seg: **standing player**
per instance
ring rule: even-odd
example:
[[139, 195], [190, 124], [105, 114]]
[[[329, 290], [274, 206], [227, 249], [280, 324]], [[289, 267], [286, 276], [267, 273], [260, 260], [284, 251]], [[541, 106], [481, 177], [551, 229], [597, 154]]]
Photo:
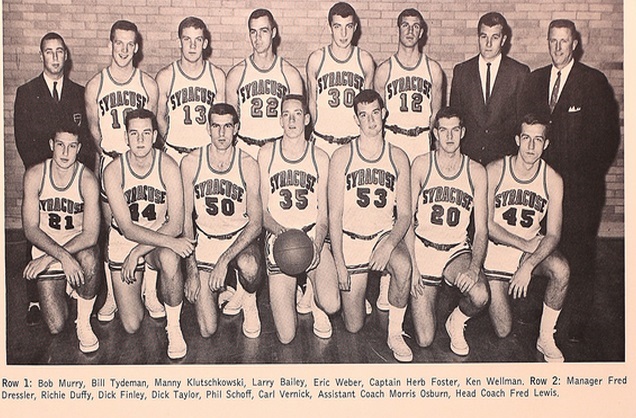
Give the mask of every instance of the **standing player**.
[[271, 308], [279, 340], [284, 344], [291, 342], [295, 336], [297, 321], [295, 306], [297, 278], [285, 275], [276, 264], [273, 258], [273, 244], [278, 235], [288, 229], [300, 229], [308, 233], [314, 243], [314, 259], [307, 274], [316, 291], [310, 302], [314, 319], [313, 333], [321, 338], [329, 338], [332, 333], [332, 327], [328, 316], [318, 305], [333, 313], [339, 309], [339, 293], [333, 257], [325, 243], [328, 230], [327, 199], [327, 190], [329, 159], [326, 153], [305, 138], [305, 130], [310, 118], [305, 97], [298, 95], [286, 95], [282, 103], [281, 123], [284, 133], [282, 140], [264, 145], [259, 152], [259, 166], [262, 180], [261, 187], [264, 226], [267, 231], [266, 250]]
[[403, 10], [398, 17], [397, 21], [399, 40], [397, 53], [382, 63], [377, 69], [374, 82], [375, 89], [385, 98], [388, 114], [385, 127], [385, 139], [404, 150], [412, 162], [420, 154], [428, 153], [430, 149], [429, 130], [434, 118], [442, 103], [443, 72], [439, 64], [421, 51], [427, 40], [427, 25], [419, 11], [411, 8]]
[[77, 291], [77, 309], [76, 330], [80, 349], [84, 354], [98, 350], [99, 342], [91, 327], [90, 318], [99, 283], [97, 279], [99, 252], [96, 244], [99, 232], [99, 199], [98, 184], [93, 174], [76, 160], [81, 147], [79, 140], [79, 128], [73, 121], [68, 121], [60, 126], [49, 141], [53, 157], [28, 169], [24, 178], [24, 189], [22, 219], [26, 238], [33, 243], [32, 260], [24, 270], [24, 278], [37, 281], [44, 321], [53, 335], [62, 331], [68, 316], [68, 308], [65, 290]]
[[180, 315], [183, 296], [183, 280], [179, 257], [186, 257], [193, 252], [193, 242], [187, 238], [176, 238], [181, 234], [184, 220], [183, 191], [179, 170], [174, 160], [161, 151], [152, 148], [157, 136], [155, 115], [147, 109], [137, 109], [127, 113], [125, 120], [125, 141], [130, 149], [108, 165], [104, 171], [103, 180], [105, 191], [112, 209], [113, 219], [109, 235], [108, 258], [112, 276], [114, 293], [124, 329], [130, 333], [136, 332], [140, 326], [144, 313], [141, 297], [141, 283], [145, 263], [152, 269], [160, 273], [160, 285], [167, 318], [168, 356], [172, 359], [183, 358], [188, 350], [181, 332]]
[[157, 119], [160, 135], [167, 145], [166, 152], [178, 162], [189, 152], [210, 143], [207, 125], [208, 114], [213, 102], [224, 102], [225, 90], [225, 75], [220, 68], [207, 61], [211, 51], [209, 30], [203, 21], [196, 17], [186, 17], [179, 25], [178, 32], [181, 58], [160, 70], [156, 77], [159, 90], [159, 101], [157, 111]]
[[259, 191], [259, 177], [257, 163], [252, 157], [235, 146], [235, 139], [239, 126], [238, 115], [233, 107], [224, 103], [217, 103], [212, 106], [209, 116], [209, 134], [212, 143], [192, 152], [182, 160], [181, 171], [184, 186], [185, 208], [187, 214], [195, 213], [194, 225], [191, 216], [186, 216], [184, 234], [193, 240], [197, 236], [197, 247], [193, 256], [187, 259], [187, 274], [185, 293], [188, 300], [195, 304], [200, 333], [205, 339], [216, 332], [218, 320], [217, 304], [218, 294], [224, 287], [228, 266], [233, 265], [238, 271], [238, 278], [246, 292], [242, 300], [244, 319], [242, 329], [247, 338], [256, 338], [260, 335], [261, 327], [256, 301], [256, 291], [260, 283], [261, 253], [256, 240], [262, 230], [262, 210]]
[[[127, 151], [125, 136], [124, 120], [127, 113], [134, 109], [145, 108], [155, 112], [157, 108], [158, 87], [156, 83], [151, 77], [134, 66], [134, 58], [138, 51], [140, 34], [135, 24], [125, 20], [119, 20], [112, 25], [110, 32], [111, 64], [90, 79], [86, 86], [85, 97], [87, 118], [90, 132], [95, 141], [99, 159], [97, 163], [98, 176], [103, 180], [103, 171], [108, 163], [117, 156]], [[166, 315], [156, 296], [156, 274], [147, 274], [145, 278], [145, 305], [155, 319]], [[98, 320], [109, 321], [113, 319], [117, 310], [112, 291], [112, 282], [105, 258], [105, 272], [107, 287], [107, 296], [104, 304], [98, 313]], [[102, 210], [106, 229], [111, 224], [111, 210], [103, 194]]]
[[248, 20], [249, 35], [253, 51], [251, 55], [232, 68], [228, 74], [226, 90], [227, 102], [236, 108], [240, 117], [239, 147], [256, 159], [258, 150], [263, 144], [279, 139], [282, 135], [282, 129], [279, 122], [281, 100], [287, 94], [303, 94], [303, 83], [299, 71], [284, 59], [276, 54], [275, 50], [280, 39], [277, 25], [270, 11], [265, 9], [257, 9], [252, 12]]
[[[481, 311], [488, 302], [488, 290], [485, 277], [481, 268], [485, 254], [487, 242], [487, 178], [485, 168], [460, 152], [460, 146], [465, 130], [460, 115], [453, 108], [445, 107], [438, 112], [433, 124], [433, 133], [436, 140], [435, 150], [414, 160], [411, 172], [412, 181], [411, 188], [412, 205], [415, 211], [413, 228], [409, 230], [408, 244], [413, 264], [411, 302], [417, 342], [422, 347], [428, 347], [434, 339], [436, 324], [436, 303], [438, 291], [444, 281], [458, 289], [462, 294], [459, 304], [449, 316], [445, 324], [446, 331], [450, 337], [450, 348], [456, 355], [466, 356], [469, 352], [469, 347], [463, 334], [466, 321]], [[474, 236], [472, 250], [468, 236], [468, 229], [471, 219], [474, 214]]]
[[359, 135], [359, 129], [355, 122], [352, 109], [353, 99], [361, 90], [372, 88], [375, 63], [371, 55], [355, 45], [354, 38], [359, 30], [359, 18], [352, 6], [344, 2], [339, 2], [332, 6], [328, 14], [328, 20], [331, 33], [331, 44], [315, 51], [309, 56], [306, 69], [308, 82], [309, 108], [314, 124], [314, 137], [330, 157], [340, 145], [346, 144]]
[[386, 112], [381, 96], [375, 90], [364, 90], [354, 98], [355, 119], [360, 128], [360, 137], [341, 147], [334, 153], [330, 163], [329, 180], [329, 230], [342, 300], [344, 322], [347, 330], [356, 333], [363, 327], [365, 318], [364, 296], [367, 284], [367, 275], [370, 270], [382, 272], [386, 270], [391, 274], [389, 293], [388, 345], [397, 361], [412, 361], [412, 353], [402, 336], [402, 324], [408, 300], [411, 271], [411, 260], [403, 238], [410, 224], [411, 208], [409, 200], [410, 178], [408, 157], [401, 149], [383, 140], [383, 122]]
[[[567, 291], [569, 279], [569, 264], [557, 250], [561, 234], [562, 216], [563, 180], [542, 158], [543, 151], [549, 146], [548, 123], [532, 114], [523, 117], [519, 133], [515, 138], [518, 148], [517, 154], [494, 162], [487, 167], [488, 175], [489, 220], [488, 225], [490, 239], [484, 269], [489, 279], [492, 300], [489, 308], [492, 322], [498, 336], [504, 338], [511, 332], [512, 316], [508, 298], [510, 294], [515, 299], [525, 297], [533, 274], [545, 274], [549, 280], [544, 298], [543, 311], [536, 347], [547, 362], [564, 362], [564, 357], [555, 343], [553, 334]], [[541, 235], [541, 222], [547, 215], [545, 236]]]

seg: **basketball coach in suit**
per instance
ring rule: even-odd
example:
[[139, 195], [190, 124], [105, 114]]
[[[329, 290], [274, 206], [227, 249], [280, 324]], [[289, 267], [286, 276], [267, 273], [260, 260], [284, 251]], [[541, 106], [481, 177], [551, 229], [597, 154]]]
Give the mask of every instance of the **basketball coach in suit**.
[[[63, 38], [59, 34], [51, 32], [46, 34], [40, 41], [40, 57], [43, 64], [43, 70], [41, 74], [17, 89], [14, 107], [14, 133], [17, 150], [26, 169], [31, 167], [53, 156], [49, 143], [60, 121], [70, 120], [80, 126], [80, 140], [83, 145], [80, 151], [79, 160], [92, 169], [95, 161], [92, 145], [87, 134], [84, 99], [84, 88], [66, 77], [68, 50]], [[35, 281], [27, 281], [27, 296], [30, 302], [27, 314], [27, 325], [36, 325], [40, 320], [40, 312], [36, 285]], [[31, 253], [31, 246], [27, 245], [28, 258]]]
[[526, 80], [523, 91], [523, 112], [539, 112], [550, 115], [551, 124], [549, 137], [550, 143], [543, 157], [562, 176], [564, 187], [562, 235], [559, 247], [569, 262], [571, 271], [570, 286], [564, 307], [564, 316], [569, 318], [568, 336], [571, 342], [578, 342], [584, 338], [586, 325], [593, 307], [596, 243], [605, 197], [605, 176], [616, 155], [620, 140], [618, 108], [613, 91], [604, 74], [597, 70], [578, 62], [575, 58], [580, 37], [573, 21], [560, 19], [550, 22], [548, 30], [548, 43], [552, 64], [533, 71]]
[[519, 104], [523, 82], [530, 71], [528, 67], [503, 54], [503, 50], [507, 48], [510, 37], [510, 29], [504, 16], [496, 12], [490, 12], [481, 17], [478, 24], [479, 55], [455, 66], [452, 79], [450, 104], [461, 112], [465, 123], [466, 133], [462, 141], [462, 152], [484, 165], [501, 158], [505, 155], [515, 153], [517, 148], [514, 138], [517, 131], [517, 124], [520, 119]]

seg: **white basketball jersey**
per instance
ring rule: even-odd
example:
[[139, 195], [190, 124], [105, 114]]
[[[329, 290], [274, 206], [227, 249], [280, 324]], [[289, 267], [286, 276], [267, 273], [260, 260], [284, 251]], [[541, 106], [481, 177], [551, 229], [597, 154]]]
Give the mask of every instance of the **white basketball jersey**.
[[495, 190], [494, 211], [494, 221], [512, 234], [528, 240], [536, 236], [541, 230], [541, 222], [545, 216], [548, 208], [549, 197], [547, 191], [547, 164], [541, 159], [536, 173], [532, 178], [526, 181], [521, 180], [516, 177], [512, 166], [511, 156], [505, 156], [504, 165], [501, 178]]
[[359, 136], [359, 128], [354, 120], [353, 99], [364, 87], [364, 73], [361, 62], [359, 47], [353, 47], [351, 54], [346, 60], [340, 61], [332, 55], [330, 47], [323, 47], [323, 57], [317, 75], [317, 115], [314, 127], [314, 134], [319, 138], [342, 145], [348, 143], [355, 137]]
[[381, 155], [374, 160], [370, 160], [361, 155], [359, 148], [359, 139], [353, 139], [350, 144], [350, 159], [345, 171], [344, 209], [343, 216], [343, 232], [351, 233], [365, 238], [369, 238], [392, 228], [394, 223], [394, 207], [396, 203], [396, 196], [397, 170], [392, 158], [392, 146], [384, 141]]
[[217, 88], [210, 62], [204, 61], [203, 71], [196, 77], [192, 78], [185, 74], [177, 61], [172, 64], [173, 70], [173, 77], [168, 100], [169, 126], [166, 143], [171, 146], [190, 149], [202, 147], [210, 142], [210, 138], [207, 128], [209, 111], [213, 104], [217, 93]]
[[283, 61], [280, 56], [276, 56], [270, 68], [263, 70], [257, 68], [251, 56], [245, 60], [245, 67], [242, 79], [237, 90], [239, 107], [240, 125], [239, 138], [248, 144], [261, 146], [266, 143], [282, 137], [283, 131], [279, 121], [282, 98], [289, 92], [289, 85], [282, 71]]
[[[428, 58], [425, 54], [421, 54], [418, 64], [412, 68], [405, 67], [398, 59], [396, 54], [389, 58], [389, 75], [384, 91], [384, 98], [388, 114], [385, 126], [386, 139], [406, 150], [411, 160], [420, 154], [430, 152], [429, 129], [429, 121], [432, 111], [431, 95], [432, 91], [432, 80]], [[417, 144], [411, 144], [416, 140]], [[416, 152], [418, 155], [410, 155]]]
[[268, 183], [269, 191], [267, 208], [274, 219], [286, 228], [301, 229], [315, 224], [318, 214], [318, 186], [319, 176], [315, 156], [315, 146], [313, 142], [307, 142], [303, 156], [297, 160], [290, 160], [284, 156], [282, 148], [281, 141], [275, 141], [272, 153], [272, 157], [268, 167]]
[[97, 97], [99, 127], [102, 138], [101, 147], [104, 151], [110, 152], [114, 151], [123, 154], [128, 150], [124, 137], [125, 129], [124, 118], [129, 111], [140, 108], [147, 108], [149, 97], [142, 80], [142, 72], [135, 68], [129, 80], [123, 83], [116, 82], [112, 77], [108, 68], [104, 68], [101, 73], [101, 79]]
[[[168, 211], [167, 190], [161, 175], [161, 167], [163, 152], [153, 149], [153, 160], [151, 168], [145, 173], [135, 173], [130, 165], [129, 156], [129, 152], [124, 153], [113, 164], [121, 163], [122, 172], [122, 188], [125, 200], [130, 211], [131, 220], [136, 224], [154, 231], [160, 228], [167, 221]], [[118, 230], [114, 217], [113, 218], [113, 225], [114, 229]]]
[[[44, 163], [43, 175], [39, 193], [39, 228], [54, 241], [58, 244], [63, 245], [73, 238], [81, 233], [83, 229], [84, 201], [81, 191], [81, 179], [85, 166], [76, 161], [73, 174], [68, 184], [59, 186], [54, 183], [51, 167], [53, 159], [47, 159]], [[33, 245], [32, 250], [33, 259], [40, 257], [45, 253]]]
[[448, 177], [442, 174], [439, 168], [435, 152], [431, 152], [429, 160], [429, 171], [419, 194], [414, 219], [414, 231], [417, 236], [436, 244], [458, 244], [464, 242], [467, 237], [467, 232], [474, 203], [474, 189], [469, 168], [470, 159], [462, 154], [462, 163], [457, 173]]
[[213, 145], [209, 143], [206, 147], [201, 148], [198, 169], [193, 182], [195, 221], [196, 229], [201, 232], [209, 238], [225, 239], [243, 229], [248, 223], [249, 219], [247, 214], [246, 195], [246, 187], [241, 165], [242, 151], [235, 147], [230, 166], [225, 171], [218, 171], [213, 168], [209, 160], [209, 147]]

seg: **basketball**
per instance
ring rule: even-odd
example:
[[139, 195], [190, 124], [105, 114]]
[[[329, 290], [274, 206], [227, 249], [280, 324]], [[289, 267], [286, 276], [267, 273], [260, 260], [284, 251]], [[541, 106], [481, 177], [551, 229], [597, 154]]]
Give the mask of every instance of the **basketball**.
[[313, 243], [306, 233], [297, 229], [290, 229], [280, 234], [275, 241], [273, 247], [273, 256], [276, 263], [280, 268], [282, 272], [290, 276], [295, 276], [304, 272], [310, 265], [313, 259], [314, 253]]

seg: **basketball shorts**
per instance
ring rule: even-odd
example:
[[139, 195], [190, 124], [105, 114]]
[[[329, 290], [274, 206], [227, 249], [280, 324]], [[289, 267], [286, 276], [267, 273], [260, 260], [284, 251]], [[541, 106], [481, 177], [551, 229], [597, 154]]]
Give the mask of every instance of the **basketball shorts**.
[[[447, 265], [460, 256], [464, 254], [472, 254], [470, 244], [466, 241], [453, 245], [441, 245], [428, 242], [425, 244], [422, 239], [416, 236], [414, 247], [415, 260], [418, 268], [422, 283], [431, 286], [441, 286], [443, 278], [443, 273]], [[453, 284], [447, 281], [449, 285]]]
[[169, 145], [171, 144], [167, 144], [164, 148], [164, 152], [168, 155], [173, 158], [179, 166], [183, 158], [196, 149], [197, 148], [185, 148]]
[[[38, 279], [48, 280], [59, 279], [65, 279], [65, 275], [60, 262], [56, 260], [43, 272], [38, 275]], [[31, 253], [32, 255], [32, 261], [41, 257], [46, 254], [34, 245], [33, 244]]]
[[416, 136], [409, 136], [396, 133], [393, 132], [388, 129], [385, 129], [385, 139], [390, 143], [402, 149], [407, 155], [411, 163], [418, 156], [430, 152], [430, 148], [429, 129]]
[[249, 144], [247, 143], [243, 140], [239, 138], [237, 140], [236, 147], [242, 150], [251, 156], [252, 156], [256, 161], [258, 157], [258, 153], [261, 147], [261, 145], [253, 144]]
[[226, 239], [210, 238], [201, 233], [197, 234], [197, 243], [195, 251], [195, 256], [197, 263], [198, 270], [212, 271], [221, 255], [234, 243], [240, 234], [239, 232]]
[[100, 195], [102, 201], [107, 203], [108, 199], [105, 191], [104, 180], [104, 171], [108, 164], [113, 161], [113, 158], [103, 153], [100, 157], [99, 167]]
[[[276, 263], [273, 256], [273, 247], [275, 239], [275, 235], [267, 231], [265, 238], [265, 256], [267, 272], [269, 276], [277, 274], [283, 274], [280, 268]], [[313, 228], [305, 233], [313, 240], [315, 237], [315, 228]]]
[[[124, 261], [130, 253], [138, 244], [125, 238], [122, 234], [113, 227], [111, 227], [109, 232], [108, 247], [107, 251], [109, 267], [112, 270], [121, 270]], [[142, 256], [138, 258], [136, 270], [139, 271], [144, 271], [145, 260]]]
[[484, 270], [485, 274], [489, 280], [500, 280], [507, 281], [511, 280], [514, 274], [518, 269], [526, 254], [525, 252], [514, 247], [498, 244], [488, 241], [487, 254], [484, 263]]
[[343, 252], [345, 263], [347, 270], [350, 274], [361, 274], [369, 272], [369, 260], [378, 243], [388, 235], [391, 231], [381, 231], [375, 234], [371, 237], [362, 237], [343, 231]]
[[342, 146], [348, 144], [349, 141], [345, 142], [329, 141], [319, 136], [312, 132], [311, 136], [311, 140], [320, 148], [327, 153], [330, 158], [337, 149]]

